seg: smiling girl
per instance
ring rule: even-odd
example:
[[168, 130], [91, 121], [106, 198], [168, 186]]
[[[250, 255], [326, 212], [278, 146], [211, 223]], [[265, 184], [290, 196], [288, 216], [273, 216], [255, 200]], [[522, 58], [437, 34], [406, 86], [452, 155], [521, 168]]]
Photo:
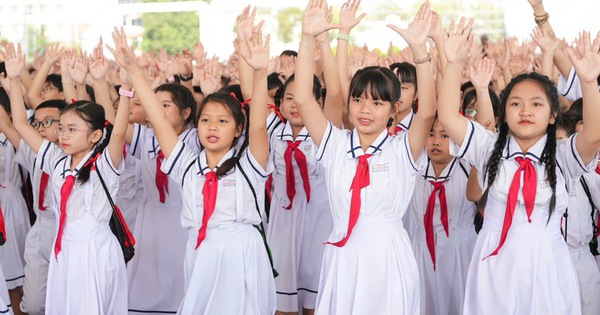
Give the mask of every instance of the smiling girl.
[[[600, 140], [600, 126], [589, 124], [580, 132], [557, 144], [556, 139], [556, 124], [561, 118], [556, 88], [547, 77], [535, 73], [519, 75], [508, 84], [501, 98], [498, 121], [499, 133], [495, 135], [477, 123], [468, 120], [459, 114], [459, 83], [469, 48], [472, 43], [471, 22], [467, 26], [462, 18], [455, 32], [454, 21], [450, 26], [444, 46], [448, 61], [440, 94], [439, 115], [441, 123], [452, 140], [450, 153], [472, 163], [480, 170], [479, 183], [485, 190], [479, 206], [485, 209], [485, 221], [477, 239], [467, 278], [464, 314], [581, 314], [577, 277], [560, 231], [560, 221], [569, 201], [565, 183], [595, 168]], [[600, 97], [595, 80], [600, 72], [600, 36], [591, 45], [589, 33], [585, 33], [577, 52], [568, 50], [571, 59], [582, 79], [584, 98], [584, 120], [596, 121], [600, 120]]]

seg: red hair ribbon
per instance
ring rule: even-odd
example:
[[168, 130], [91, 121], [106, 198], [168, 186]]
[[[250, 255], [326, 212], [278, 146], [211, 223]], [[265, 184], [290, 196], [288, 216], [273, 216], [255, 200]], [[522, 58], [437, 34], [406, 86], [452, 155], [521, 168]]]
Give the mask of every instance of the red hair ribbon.
[[73, 98], [74, 99], [71, 99], [72, 104], [73, 103], [77, 102], [77, 100]]
[[268, 108], [272, 110], [279, 118], [282, 123], [285, 123], [285, 119], [284, 118], [280, 112], [278, 107], [276, 105], [272, 104], [267, 104]]
[[97, 162], [95, 161], [100, 157], [101, 153], [100, 152], [95, 155], [95, 156], [91, 158], [85, 163], [83, 167], [86, 167], [91, 164], [92, 164], [92, 167], [91, 169], [93, 170], [97, 169], [94, 167], [96, 166], [91, 163]]
[[252, 99], [249, 99], [245, 101], [242, 102], [242, 101], [238, 99], [234, 92], [230, 92], [229, 94], [234, 98], [241, 104], [241, 108], [244, 109], [246, 109], [245, 106], [250, 104], [251, 100]]
[[105, 120], [104, 124], [104, 128], [107, 128], [110, 123], [108, 120]]

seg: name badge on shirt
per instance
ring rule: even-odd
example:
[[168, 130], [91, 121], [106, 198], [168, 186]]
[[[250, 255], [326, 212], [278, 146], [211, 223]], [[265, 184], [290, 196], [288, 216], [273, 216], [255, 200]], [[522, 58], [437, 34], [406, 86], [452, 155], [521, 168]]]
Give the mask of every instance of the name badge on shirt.
[[550, 187], [550, 185], [548, 180], [542, 180], [539, 182], [540, 188], [546, 188]]
[[389, 164], [387, 163], [383, 164], [373, 164], [372, 168], [372, 172], [376, 173], [377, 172], [388, 172], [389, 170]]
[[235, 186], [236, 182], [235, 180], [224, 180], [223, 182], [223, 186], [226, 187]]
[[312, 148], [312, 145], [305, 145], [304, 147], [304, 151], [307, 152], [311, 152]]

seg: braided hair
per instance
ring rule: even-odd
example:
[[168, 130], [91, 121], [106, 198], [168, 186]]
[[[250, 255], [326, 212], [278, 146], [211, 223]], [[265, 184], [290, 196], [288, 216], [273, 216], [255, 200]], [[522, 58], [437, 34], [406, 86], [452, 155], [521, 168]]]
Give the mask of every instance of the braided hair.
[[548, 222], [555, 209], [556, 201], [556, 184], [557, 180], [556, 173], [556, 125], [560, 123], [561, 119], [561, 112], [558, 100], [558, 93], [552, 81], [546, 76], [533, 72], [528, 74], [522, 74], [512, 79], [501, 95], [498, 114], [499, 133], [486, 167], [487, 187], [480, 200], [478, 207], [479, 210], [484, 210], [487, 202], [489, 190], [496, 178], [499, 168], [503, 150], [507, 143], [509, 131], [508, 125], [506, 121], [506, 112], [507, 100], [515, 86], [525, 81], [534, 82], [543, 90], [550, 104], [551, 109], [551, 113], [555, 118], [555, 123], [548, 125], [546, 132], [547, 140], [541, 155], [541, 161], [544, 163], [548, 181], [552, 190], [552, 194], [549, 207], [549, 213]]
[[90, 156], [81, 169], [77, 172], [77, 181], [81, 184], [86, 183], [89, 179], [92, 167], [95, 160], [103, 151], [109, 143], [113, 125], [109, 123], [105, 120], [105, 112], [103, 107], [97, 103], [85, 100], [78, 101], [66, 106], [61, 112], [61, 116], [69, 112], [73, 112], [86, 122], [92, 132], [100, 129], [103, 133], [103, 136], [95, 145]]

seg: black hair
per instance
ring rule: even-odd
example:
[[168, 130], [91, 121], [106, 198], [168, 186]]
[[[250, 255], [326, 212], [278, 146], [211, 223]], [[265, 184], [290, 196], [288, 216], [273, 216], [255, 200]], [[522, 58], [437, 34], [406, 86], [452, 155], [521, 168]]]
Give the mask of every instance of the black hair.
[[563, 113], [562, 116], [561, 120], [559, 124], [557, 124], [557, 129], [562, 129], [566, 131], [568, 137], [569, 136], [573, 135], [576, 131], [576, 127], [578, 120], [576, 120], [574, 116], [572, 116], [567, 113]]
[[[462, 103], [461, 108], [461, 112], [464, 114], [468, 106], [473, 102], [477, 102], [477, 97], [476, 90], [471, 90], [464, 94]], [[498, 109], [500, 101], [499, 97], [498, 96], [493, 89], [489, 88], [488, 89], [488, 90], [492, 106], [493, 113], [496, 118], [498, 117]]]
[[55, 74], [49, 74], [46, 78], [46, 83], [48, 83], [55, 87], [60, 91], [58, 92], [63, 92], [62, 78], [61, 75]]
[[474, 86], [471, 81], [470, 81], [463, 83], [460, 88], [460, 91], [464, 94], [465, 91], [470, 88], [474, 88]]
[[100, 105], [94, 102], [84, 100], [78, 101], [66, 106], [61, 112], [61, 116], [69, 112], [73, 111], [82, 119], [86, 122], [92, 132], [100, 129], [103, 133], [103, 136], [99, 142], [95, 145], [89, 158], [77, 174], [77, 181], [81, 184], [86, 183], [89, 179], [93, 163], [91, 163], [97, 156], [103, 152], [109, 142], [113, 127], [113, 124], [106, 124], [105, 113], [104, 108]]
[[499, 130], [498, 137], [496, 141], [492, 152], [487, 163], [486, 175], [487, 179], [487, 187], [481, 198], [478, 207], [480, 210], [484, 209], [487, 201], [489, 190], [496, 178], [499, 169], [502, 153], [508, 139], [509, 129], [506, 119], [506, 112], [507, 100], [510, 95], [513, 88], [518, 84], [527, 81], [536, 83], [544, 92], [550, 104], [551, 110], [551, 115], [555, 115], [555, 123], [548, 125], [546, 133], [547, 137], [546, 143], [541, 156], [541, 160], [544, 164], [549, 183], [552, 190], [552, 194], [549, 207], [549, 212], [548, 223], [555, 209], [556, 199], [556, 148], [557, 144], [556, 139], [556, 126], [561, 123], [561, 112], [558, 97], [558, 92], [552, 81], [546, 76], [534, 72], [527, 74], [522, 74], [512, 79], [503, 92], [500, 99], [498, 118]]
[[85, 89], [87, 94], [89, 95], [92, 102], [96, 102], [95, 97], [95, 93], [93, 87], [88, 84], [85, 84]]
[[[240, 101], [236, 99], [231, 95], [227, 93], [218, 92], [206, 96], [198, 108], [198, 114], [197, 119], [199, 119], [205, 107], [208, 103], [218, 103], [225, 107], [234, 119], [236, 128], [242, 128], [246, 125], [246, 132], [249, 125], [249, 106], [245, 105], [244, 108], [246, 112], [245, 117]], [[241, 155], [248, 145], [248, 136], [246, 136], [244, 142], [236, 154], [222, 163], [218, 168], [216, 172], [218, 178], [224, 176], [232, 169], [233, 169], [241, 157]], [[234, 139], [231, 146], [232, 147], [236, 146], [239, 139], [239, 137]], [[198, 126], [199, 121], [196, 121]]]
[[570, 107], [564, 114], [570, 116], [570, 118], [575, 120], [575, 124], [576, 123], [582, 120], [583, 120], [583, 102], [582, 98], [578, 98], [580, 99], [575, 100]]
[[66, 102], [63, 100], [54, 99], [52, 100], [47, 100], [41, 103], [36, 107], [36, 111], [40, 109], [47, 108], [55, 108], [59, 110], [60, 113], [64, 108], [68, 106]]
[[203, 94], [203, 93], [200, 86], [198, 86], [194, 85], [193, 87], [194, 93], [199, 93]]
[[413, 84], [416, 90], [418, 90], [417, 82], [417, 78], [416, 67], [410, 63], [404, 62], [399, 63], [394, 63], [390, 65], [390, 69], [397, 75], [401, 83], [409, 83]]
[[291, 50], [284, 50], [280, 55], [280, 56], [284, 56], [297, 57], [298, 55], [299, 54], [295, 51]]
[[[292, 74], [285, 82], [276, 92], [274, 96], [274, 100], [276, 107], [280, 107], [286, 91], [289, 84], [295, 81], [295, 74]], [[313, 87], [312, 91], [315, 98], [318, 102], [324, 96], [322, 87], [320, 82], [317, 76], [313, 75]]]
[[186, 125], [194, 122], [194, 120], [196, 109], [196, 102], [192, 93], [190, 90], [180, 84], [174, 83], [166, 83], [157, 87], [154, 91], [155, 93], [160, 92], [167, 92], [171, 94], [171, 99], [175, 105], [179, 108], [179, 112], [183, 113], [185, 109], [190, 109], [190, 114], [185, 121]]
[[267, 89], [270, 90], [272, 89], [281, 87], [283, 84], [280, 79], [278, 73], [272, 73], [267, 76]]
[[223, 93], [228, 94], [233, 93], [237, 99], [241, 102], [244, 102], [245, 100], [242, 94], [241, 87], [239, 84], [235, 84], [231, 85], [225, 86], [218, 91], [219, 93]]
[[11, 106], [10, 99], [6, 91], [3, 87], [0, 87], [0, 104], [9, 115], [11, 114]]
[[393, 109], [395, 108], [395, 104], [399, 101], [401, 93], [400, 82], [397, 75], [395, 74], [388, 68], [376, 66], [369, 66], [357, 71], [350, 83], [348, 102], [350, 104], [350, 98], [362, 97], [367, 95], [376, 100], [386, 101], [391, 103]]

